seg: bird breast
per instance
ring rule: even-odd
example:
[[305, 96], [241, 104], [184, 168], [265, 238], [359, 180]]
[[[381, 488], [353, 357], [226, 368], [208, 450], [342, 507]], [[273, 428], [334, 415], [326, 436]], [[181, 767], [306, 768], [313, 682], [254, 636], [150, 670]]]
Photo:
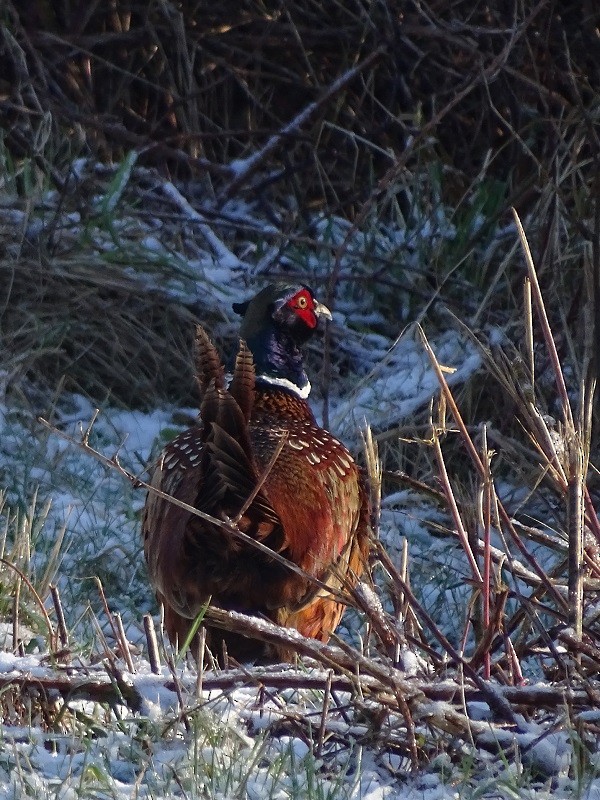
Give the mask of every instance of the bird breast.
[[[282, 422], [268, 426], [250, 424], [250, 431], [254, 454], [263, 483], [263, 491], [281, 520], [291, 558], [311, 574], [319, 575], [333, 561], [338, 557], [356, 530], [362, 500], [360, 491], [357, 466], [346, 448], [325, 430], [305, 419], [299, 422]], [[274, 462], [272, 458], [279, 448], [279, 454]]]

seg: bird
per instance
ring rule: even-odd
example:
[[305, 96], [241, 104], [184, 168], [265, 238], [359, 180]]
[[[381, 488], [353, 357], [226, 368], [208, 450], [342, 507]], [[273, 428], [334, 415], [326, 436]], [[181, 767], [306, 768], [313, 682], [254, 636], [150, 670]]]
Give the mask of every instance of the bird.
[[[343, 592], [357, 583], [367, 563], [370, 535], [369, 493], [362, 473], [348, 449], [328, 431], [318, 425], [307, 400], [311, 389], [301, 349], [315, 333], [320, 319], [332, 319], [330, 311], [304, 283], [271, 283], [246, 302], [232, 305], [241, 319], [239, 344], [229, 378], [215, 346], [202, 326], [197, 326], [195, 345], [196, 379], [201, 400], [196, 422], [166, 445], [154, 466], [142, 518], [145, 557], [150, 582], [163, 609], [164, 626], [171, 642], [178, 647], [189, 637], [194, 621], [207, 603], [221, 609], [237, 611], [297, 630], [302, 636], [326, 643], [339, 623], [345, 608]], [[206, 644], [219, 663], [240, 662], [269, 663], [293, 661], [293, 649], [285, 644], [269, 644], [206, 626]], [[264, 547], [260, 550], [224, 529], [229, 524]], [[208, 519], [172, 502], [165, 494], [199, 510]]]

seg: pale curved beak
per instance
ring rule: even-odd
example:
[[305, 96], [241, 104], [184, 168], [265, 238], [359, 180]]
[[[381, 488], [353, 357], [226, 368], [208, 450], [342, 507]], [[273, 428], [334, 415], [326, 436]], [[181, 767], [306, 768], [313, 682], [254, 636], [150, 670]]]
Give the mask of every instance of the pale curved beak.
[[324, 317], [329, 320], [332, 320], [332, 315], [330, 310], [323, 304], [317, 302], [314, 308], [314, 312], [317, 317]]

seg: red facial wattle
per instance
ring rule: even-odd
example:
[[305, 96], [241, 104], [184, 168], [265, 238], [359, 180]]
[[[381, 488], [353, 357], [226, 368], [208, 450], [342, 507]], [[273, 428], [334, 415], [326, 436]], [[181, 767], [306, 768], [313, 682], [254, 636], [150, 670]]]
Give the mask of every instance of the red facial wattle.
[[310, 329], [314, 329], [317, 325], [317, 316], [315, 312], [315, 305], [313, 297], [308, 290], [304, 289], [296, 293], [286, 304]]

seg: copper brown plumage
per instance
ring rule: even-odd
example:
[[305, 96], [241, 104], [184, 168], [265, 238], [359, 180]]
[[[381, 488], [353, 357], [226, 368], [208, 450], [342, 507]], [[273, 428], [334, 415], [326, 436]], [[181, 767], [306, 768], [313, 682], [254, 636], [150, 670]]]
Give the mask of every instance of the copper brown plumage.
[[[298, 285], [270, 285], [248, 302], [233, 307], [243, 316], [240, 345], [228, 387], [219, 355], [203, 329], [198, 328], [196, 346], [197, 381], [202, 400], [197, 424], [178, 436], [163, 451], [154, 469], [152, 486], [218, 519], [236, 524], [238, 529], [300, 567], [309, 577], [291, 571], [289, 567], [227, 533], [221, 528], [149, 491], [143, 517], [144, 548], [150, 579], [164, 608], [165, 626], [172, 641], [182, 643], [206, 601], [222, 608], [263, 616], [281, 625], [296, 628], [302, 635], [326, 642], [338, 624], [344, 609], [339, 594], [345, 584], [352, 584], [361, 573], [368, 549], [369, 508], [359, 471], [347, 448], [317, 424], [306, 400], [310, 388], [299, 348], [316, 330], [318, 316], [331, 316], [307, 287]], [[208, 643], [219, 657], [224, 643], [229, 654], [237, 659], [286, 660], [292, 655], [283, 647], [267, 646], [244, 637], [208, 630]]]

